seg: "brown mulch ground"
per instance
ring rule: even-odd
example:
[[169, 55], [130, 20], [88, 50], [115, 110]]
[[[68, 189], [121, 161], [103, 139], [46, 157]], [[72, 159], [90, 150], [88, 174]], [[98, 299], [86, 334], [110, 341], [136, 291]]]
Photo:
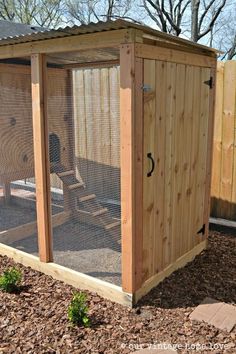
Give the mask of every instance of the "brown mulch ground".
[[[88, 293], [90, 312], [92, 323], [91, 328], [72, 327], [68, 324], [67, 315], [67, 308], [73, 288], [65, 284], [33, 270], [19, 265], [24, 275], [23, 288], [20, 294], [7, 294], [0, 291], [0, 353], [57, 353], [131, 353], [137, 344], [153, 344], [163, 342], [182, 345], [200, 344], [209, 345], [219, 344], [224, 345], [224, 349], [211, 350], [209, 349], [197, 351], [203, 353], [236, 353], [236, 328], [230, 334], [214, 328], [205, 324], [191, 323], [188, 316], [198, 304], [207, 296], [229, 303], [234, 303], [236, 299], [236, 237], [217, 232], [211, 232], [208, 250], [204, 252], [184, 268], [177, 271], [164, 281], [140, 302], [138, 307], [134, 309], [128, 309], [101, 298], [94, 294]], [[6, 257], [0, 257], [0, 273], [8, 266], [12, 266], [14, 262]], [[179, 353], [196, 353], [195, 349], [181, 349]]]

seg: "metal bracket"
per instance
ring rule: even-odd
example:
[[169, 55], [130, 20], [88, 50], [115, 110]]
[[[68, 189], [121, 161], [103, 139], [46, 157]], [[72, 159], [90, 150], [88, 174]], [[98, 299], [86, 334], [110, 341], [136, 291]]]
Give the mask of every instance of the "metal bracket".
[[202, 227], [197, 233], [197, 234], [201, 234], [204, 235], [205, 233], [205, 229], [206, 225], [204, 223]]
[[143, 84], [141, 88], [144, 92], [150, 92], [151, 90], [151, 86], [147, 84]]
[[211, 90], [213, 87], [213, 77], [211, 76], [209, 80], [205, 81], [204, 80], [204, 84], [208, 85], [210, 88]]

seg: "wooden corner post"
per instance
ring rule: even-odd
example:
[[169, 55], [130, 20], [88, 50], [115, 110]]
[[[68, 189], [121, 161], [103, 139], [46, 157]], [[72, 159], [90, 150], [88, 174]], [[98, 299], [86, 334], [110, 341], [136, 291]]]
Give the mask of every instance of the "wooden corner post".
[[141, 273], [142, 251], [142, 154], [142, 116], [142, 87], [143, 63], [142, 59], [135, 58], [134, 44], [123, 44], [120, 48], [120, 106], [121, 140], [121, 201], [122, 223], [121, 231], [122, 233], [122, 290], [133, 295], [140, 285], [139, 277]]
[[43, 54], [33, 54], [31, 57], [31, 73], [32, 95], [32, 106], [33, 128], [34, 152], [35, 169], [36, 189], [37, 220], [38, 234], [39, 257], [42, 262], [50, 262], [53, 260], [52, 249], [52, 238], [51, 215], [50, 184], [50, 169], [49, 160], [48, 133], [47, 110], [47, 94], [46, 90], [47, 86], [46, 77], [47, 68], [46, 59]]

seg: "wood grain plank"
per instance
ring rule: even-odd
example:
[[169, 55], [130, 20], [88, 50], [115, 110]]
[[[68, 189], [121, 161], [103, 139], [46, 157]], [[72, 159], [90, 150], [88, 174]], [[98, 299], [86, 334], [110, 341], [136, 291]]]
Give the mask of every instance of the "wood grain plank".
[[189, 234], [190, 210], [190, 201], [191, 189], [190, 185], [191, 163], [191, 150], [192, 134], [194, 134], [192, 129], [193, 121], [193, 109], [194, 89], [193, 91], [194, 73], [195, 67], [187, 65], [186, 68], [185, 91], [185, 106], [184, 129], [183, 127], [184, 135], [184, 143], [187, 148], [183, 148], [182, 176], [183, 184], [183, 217], [182, 219], [183, 227], [181, 243], [181, 253], [184, 254], [190, 250], [189, 245], [189, 239], [192, 236]]
[[222, 119], [223, 111], [224, 77], [224, 63], [219, 62], [217, 66], [216, 85], [216, 96], [215, 103], [216, 101], [215, 112], [214, 134], [213, 155], [212, 175], [211, 194], [211, 215], [216, 217], [220, 216], [219, 210], [220, 206], [220, 190], [221, 170], [222, 148]]
[[143, 92], [142, 85], [143, 85], [144, 67], [143, 59], [135, 58], [135, 125], [134, 131], [135, 137], [134, 155], [135, 171], [135, 290], [139, 289], [143, 282], [143, 180], [145, 177], [143, 174], [143, 163], [144, 155], [143, 157], [144, 121]]
[[[76, 177], [81, 180], [81, 173], [79, 167], [80, 158], [86, 160], [87, 158], [87, 131], [86, 123], [85, 92], [85, 79], [83, 70], [77, 70], [73, 72], [74, 98], [73, 96], [74, 104], [74, 116], [75, 138], [75, 149], [76, 171]], [[86, 163], [83, 163], [82, 167], [83, 171], [83, 176], [85, 180], [87, 180], [88, 172]]]
[[31, 56], [31, 69], [32, 91], [32, 107], [33, 125], [34, 147], [35, 167], [36, 189], [37, 220], [38, 232], [39, 256], [42, 262], [51, 262], [53, 258], [52, 249], [52, 236], [51, 213], [50, 188], [50, 173], [49, 158], [48, 135], [47, 107], [46, 102], [47, 102], [46, 63], [45, 57], [39, 53]]
[[152, 59], [171, 62], [188, 65], [193, 65], [199, 67], [210, 67], [214, 66], [215, 62], [215, 58], [194, 53], [188, 53], [168, 48], [161, 47], [144, 44], [135, 44], [135, 56], [146, 59]]
[[232, 64], [231, 62], [227, 62], [226, 65], [230, 65], [229, 71], [230, 70], [231, 71], [232, 83], [231, 91], [229, 93], [231, 96], [231, 100], [229, 104], [231, 107], [231, 113], [233, 117], [234, 121], [234, 125], [233, 129], [234, 129], [233, 153], [233, 168], [232, 187], [231, 198], [230, 219], [232, 220], [236, 220], [236, 62], [232, 60]]
[[167, 62], [166, 97], [166, 116], [165, 120], [166, 124], [165, 139], [165, 185], [164, 208], [164, 232], [163, 255], [163, 269], [171, 263], [171, 254], [173, 245], [171, 238], [172, 230], [172, 226], [173, 190], [173, 178], [174, 174], [172, 172], [174, 152], [174, 129], [175, 117], [176, 99], [175, 92], [176, 68], [176, 64]]
[[172, 227], [173, 257], [174, 260], [180, 256], [181, 252], [182, 222], [182, 202], [183, 196], [182, 167], [183, 142], [184, 136], [184, 100], [185, 70], [185, 66], [181, 64], [177, 64], [176, 71], [176, 102], [175, 121], [174, 156], [173, 175], [174, 173], [173, 188], [173, 201], [172, 218], [173, 222]]
[[[198, 146], [199, 152], [198, 164], [197, 175], [197, 198], [196, 207], [197, 205], [196, 214], [196, 223], [195, 225], [197, 233], [200, 230], [205, 222], [204, 213], [205, 193], [206, 189], [207, 167], [207, 155], [212, 153], [208, 149], [208, 134], [209, 112], [209, 106], [210, 86], [204, 83], [209, 80], [211, 76], [210, 69], [206, 68], [201, 68], [201, 83], [200, 104], [199, 127], [199, 148]], [[199, 234], [196, 238], [198, 243], [205, 239], [205, 234]]]
[[156, 72], [155, 77], [156, 83], [155, 120], [155, 124], [154, 137], [154, 156], [156, 163], [153, 178], [156, 178], [153, 182], [150, 180], [154, 185], [154, 213], [152, 217], [154, 218], [154, 231], [150, 230], [153, 234], [153, 244], [151, 245], [150, 254], [152, 251], [153, 264], [150, 275], [160, 272], [163, 268], [163, 248], [166, 241], [166, 235], [164, 235], [164, 218], [165, 204], [164, 206], [165, 198], [165, 180], [166, 176], [165, 165], [165, 150], [166, 128], [166, 95], [167, 87], [166, 89], [167, 71], [167, 63], [163, 61], [156, 61]]
[[[167, 166], [167, 171], [166, 169], [167, 177], [169, 174], [169, 183], [168, 180], [168, 176], [166, 179], [166, 192], [169, 188], [169, 192], [165, 195], [166, 200], [165, 208], [167, 209], [166, 214], [165, 220], [166, 234], [168, 241], [169, 245], [168, 249], [169, 253], [168, 258], [169, 265], [173, 260], [174, 256], [175, 234], [173, 228], [173, 222], [174, 200], [173, 196], [175, 189], [175, 176], [174, 169], [175, 159], [175, 155], [176, 133], [177, 124], [176, 119], [176, 68], [177, 64], [173, 63], [168, 63], [171, 68], [168, 75], [167, 80], [168, 90], [170, 87], [170, 99], [171, 103], [167, 102], [168, 105], [167, 110], [167, 118], [169, 114], [170, 116], [171, 124], [169, 138], [170, 139], [166, 138], [166, 144], [170, 145], [170, 154], [171, 160]], [[164, 255], [164, 264], [167, 265], [167, 259]], [[166, 146], [166, 154], [168, 153], [168, 149]], [[167, 215], [170, 221], [168, 224]], [[167, 196], [170, 192], [170, 198]], [[171, 227], [166, 226], [166, 221], [169, 226]], [[168, 136], [168, 129], [166, 132]], [[167, 95], [168, 98], [168, 92]]]
[[134, 87], [135, 83], [134, 76], [134, 49], [133, 45], [122, 45], [120, 49], [120, 97], [121, 147], [121, 212], [122, 252], [122, 289], [126, 292], [133, 293], [135, 288], [135, 263], [134, 259], [135, 239], [134, 233], [135, 229], [134, 212], [135, 199], [134, 198], [134, 182], [133, 157], [133, 149], [134, 143], [133, 139], [134, 123]]
[[46, 41], [42, 40], [25, 43], [14, 44], [12, 45], [1, 46], [0, 51], [0, 59], [4, 59], [15, 58], [21, 57], [28, 56], [35, 53], [46, 53], [44, 54], [54, 53], [52, 54], [63, 52], [76, 52], [89, 49], [108, 48], [113, 48], [118, 46], [122, 43], [130, 43], [134, 41], [135, 34], [133, 29], [117, 29], [119, 30], [107, 31], [97, 33], [81, 34], [77, 36], [66, 36], [62, 38], [47, 39]]
[[205, 229], [205, 236], [207, 239], [209, 231], [210, 213], [210, 204], [211, 198], [210, 200], [211, 186], [212, 174], [213, 152], [213, 146], [214, 126], [215, 110], [215, 106], [216, 74], [216, 63], [215, 67], [211, 68], [210, 74], [212, 78], [213, 86], [209, 93], [209, 114], [208, 121], [207, 144], [207, 150], [206, 173], [205, 195], [204, 206], [204, 222], [206, 226]]
[[188, 248], [191, 249], [197, 244], [196, 239], [196, 221], [195, 223], [197, 204], [197, 188], [198, 182], [197, 177], [199, 154], [199, 128], [200, 104], [199, 100], [201, 87], [201, 68], [195, 68], [193, 78], [193, 90], [194, 94], [193, 101], [193, 116], [191, 134], [192, 138], [191, 139], [191, 144], [190, 148], [191, 152], [190, 180], [189, 189], [190, 187], [190, 200], [189, 223], [189, 229]]
[[[109, 68], [101, 68], [101, 95], [100, 99], [101, 109], [101, 132], [102, 150], [103, 162], [104, 166], [111, 166], [111, 130], [110, 107], [110, 98], [109, 75]], [[103, 179], [103, 193], [106, 195], [111, 195], [109, 179], [111, 178], [111, 170], [112, 169], [108, 168], [105, 173], [107, 174], [108, 179]]]
[[120, 200], [120, 109], [119, 105], [120, 97], [119, 89], [120, 85], [120, 69], [118, 65], [113, 67], [109, 68], [109, 101], [110, 109], [109, 107], [110, 114], [109, 118], [110, 122], [110, 195], [112, 195], [113, 199]]
[[147, 178], [147, 174], [151, 167], [150, 163], [150, 159], [146, 158], [148, 153], [152, 153], [152, 157], [156, 162], [155, 149], [156, 116], [156, 78], [155, 74], [156, 70], [156, 64], [155, 60], [144, 60], [144, 84], [147, 90], [144, 94], [144, 126], [143, 155], [144, 161], [143, 166], [144, 170], [143, 172], [144, 176], [143, 183], [143, 221], [144, 219], [143, 228], [143, 280], [148, 279], [153, 270], [153, 248], [155, 231], [154, 229], [155, 225], [154, 220], [155, 207], [154, 202], [155, 201], [154, 196], [155, 191], [154, 187], [156, 178], [156, 169], [151, 176]]
[[231, 216], [231, 205], [230, 205], [232, 197], [233, 168], [234, 152], [234, 121], [235, 93], [236, 87], [234, 83], [235, 79], [232, 70], [232, 65], [230, 61], [225, 63], [224, 72], [224, 97], [223, 102], [222, 143], [222, 151], [221, 174], [220, 197], [224, 202], [221, 205], [221, 209], [220, 213], [222, 218], [227, 218]]

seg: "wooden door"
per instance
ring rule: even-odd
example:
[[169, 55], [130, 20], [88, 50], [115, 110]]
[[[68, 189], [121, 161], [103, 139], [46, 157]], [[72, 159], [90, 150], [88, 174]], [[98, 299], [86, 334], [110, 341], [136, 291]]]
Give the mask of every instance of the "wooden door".
[[207, 155], [207, 137], [209, 114], [209, 93], [210, 87], [205, 82], [210, 79], [210, 69], [206, 68], [162, 61], [144, 59], [144, 141], [143, 154], [144, 164], [143, 169], [144, 173], [143, 180], [143, 206], [144, 210], [143, 225], [143, 281], [164, 269], [204, 239], [206, 235], [198, 234], [204, 223], [204, 213]]

